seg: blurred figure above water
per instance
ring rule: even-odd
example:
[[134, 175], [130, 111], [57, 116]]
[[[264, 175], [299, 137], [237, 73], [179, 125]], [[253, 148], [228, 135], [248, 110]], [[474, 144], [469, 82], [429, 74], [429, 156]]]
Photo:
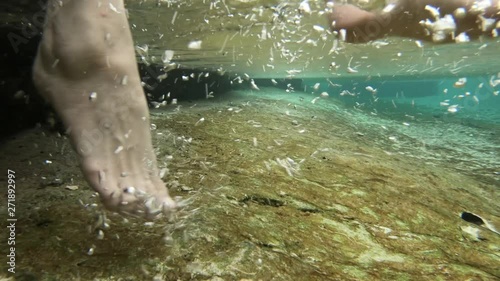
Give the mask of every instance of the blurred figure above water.
[[476, 38], [483, 34], [494, 37], [498, 36], [499, 6], [497, 2], [488, 0], [469, 1], [465, 0], [401, 0], [390, 4], [380, 11], [367, 11], [350, 4], [340, 5], [330, 1], [326, 1], [329, 11], [327, 15], [330, 27], [334, 31], [338, 32], [345, 41], [356, 43], [365, 42], [391, 35], [430, 40], [437, 42], [450, 42], [454, 40], [458, 42], [469, 41], [469, 38]]

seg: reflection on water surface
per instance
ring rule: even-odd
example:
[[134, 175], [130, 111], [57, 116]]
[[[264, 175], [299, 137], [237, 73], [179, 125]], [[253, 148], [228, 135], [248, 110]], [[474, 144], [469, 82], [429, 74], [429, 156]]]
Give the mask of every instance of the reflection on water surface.
[[[276, 78], [291, 77], [304, 78], [358, 76], [362, 77], [379, 76], [405, 76], [420, 77], [463, 76], [483, 74], [497, 74], [500, 63], [500, 47], [498, 39], [485, 38], [465, 44], [436, 44], [424, 41], [422, 48], [412, 39], [390, 38], [379, 40], [366, 44], [348, 44], [336, 41], [335, 36], [328, 31], [325, 16], [321, 13], [324, 9], [323, 1], [309, 1], [313, 13], [302, 15], [297, 8], [301, 1], [287, 1], [279, 5], [270, 3], [261, 5], [255, 1], [250, 5], [243, 5], [236, 1], [195, 1], [187, 1], [167, 1], [157, 5], [153, 2], [136, 3], [131, 1], [128, 4], [135, 41], [139, 44], [146, 44], [150, 46], [149, 56], [155, 56], [157, 62], [161, 62], [161, 56], [165, 50], [175, 50], [175, 55], [173, 61], [185, 67], [205, 67], [211, 70], [221, 68], [228, 71], [246, 73], [255, 78]], [[197, 40], [202, 40], [201, 49], [191, 50], [187, 48], [189, 43]], [[356, 73], [349, 71], [348, 67], [354, 69]], [[331, 68], [333, 62], [336, 67]], [[319, 26], [324, 29], [314, 28]]]

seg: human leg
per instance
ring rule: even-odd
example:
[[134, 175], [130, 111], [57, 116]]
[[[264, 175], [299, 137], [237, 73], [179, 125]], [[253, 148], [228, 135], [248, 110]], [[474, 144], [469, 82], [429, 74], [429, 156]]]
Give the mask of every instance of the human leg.
[[104, 205], [109, 209], [124, 213], [131, 213], [152, 218], [162, 213], [167, 213], [175, 209], [175, 203], [169, 196], [167, 189], [159, 176], [156, 160], [151, 141], [149, 114], [136, 63], [134, 49], [123, 0], [49, 0], [46, 24], [34, 66], [34, 80], [39, 92], [51, 103], [67, 128], [72, 145], [79, 157], [83, 175], [92, 188], [98, 192]]

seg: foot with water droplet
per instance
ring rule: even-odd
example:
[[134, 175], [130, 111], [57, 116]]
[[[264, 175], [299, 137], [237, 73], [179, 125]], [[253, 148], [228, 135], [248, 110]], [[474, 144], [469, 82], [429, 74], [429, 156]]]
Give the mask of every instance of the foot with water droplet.
[[133, 43], [122, 0], [115, 0], [99, 2], [95, 1], [50, 0], [48, 4], [47, 21], [33, 69], [35, 83], [40, 93], [51, 103], [67, 128], [73, 147], [79, 155], [82, 171], [87, 181], [99, 194], [104, 205], [111, 210], [153, 219], [165, 214], [170, 214], [176, 207], [159, 175], [156, 160], [151, 141], [149, 114], [136, 63]]

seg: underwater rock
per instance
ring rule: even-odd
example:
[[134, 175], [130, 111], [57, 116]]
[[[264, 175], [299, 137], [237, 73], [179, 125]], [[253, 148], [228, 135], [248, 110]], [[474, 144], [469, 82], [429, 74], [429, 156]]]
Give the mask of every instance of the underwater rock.
[[483, 227], [499, 235], [500, 235], [500, 232], [489, 222], [478, 215], [468, 212], [463, 212], [459, 214], [461, 218], [466, 221]]

